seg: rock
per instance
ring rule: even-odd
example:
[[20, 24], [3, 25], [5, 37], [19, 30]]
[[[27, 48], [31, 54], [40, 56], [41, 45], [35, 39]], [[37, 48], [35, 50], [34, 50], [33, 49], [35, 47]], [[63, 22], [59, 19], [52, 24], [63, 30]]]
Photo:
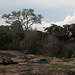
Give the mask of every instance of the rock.
[[[17, 52], [19, 53], [15, 52], [15, 53], [11, 51], [11, 52], [8, 53], [15, 54], [17, 57], [11, 59], [5, 58], [4, 59], [2, 58], [0, 59], [0, 63], [4, 63], [4, 65], [0, 64], [0, 75], [75, 75], [75, 69], [67, 70], [62, 69], [58, 68], [59, 69], [50, 68], [50, 64], [52, 63], [56, 64], [54, 63], [60, 64], [58, 63], [63, 64], [75, 65], [75, 60], [74, 60], [67, 62], [66, 62], [55, 57], [51, 57], [53, 58], [49, 57], [40, 56], [29, 54], [27, 55], [22, 55], [23, 54], [21, 53]], [[6, 69], [6, 72], [5, 73], [1, 73], [2, 68], [3, 69]], [[20, 58], [21, 55], [23, 56], [26, 56], [26, 58], [21, 58], [23, 57]], [[17, 62], [17, 64], [13, 64], [16, 63]], [[9, 65], [10, 64], [12, 65]]]
[[48, 60], [44, 58], [36, 58], [28, 60], [28, 62], [37, 63], [48, 63]]
[[28, 54], [27, 57], [27, 59], [30, 59], [37, 58], [37, 56], [32, 54]]
[[0, 55], [3, 56], [12, 57], [16, 57], [16, 55], [8, 52], [2, 52], [4, 51], [0, 52]]
[[40, 58], [38, 62], [43, 63], [48, 63], [48, 60], [44, 58], [41, 59]]
[[17, 64], [17, 62], [13, 62], [11, 59], [3, 58], [2, 61], [3, 61], [2, 64], [5, 65], [13, 64]]
[[10, 59], [14, 62], [19, 62], [17, 63], [25, 62], [27, 60], [25, 59], [13, 58], [14, 59]]

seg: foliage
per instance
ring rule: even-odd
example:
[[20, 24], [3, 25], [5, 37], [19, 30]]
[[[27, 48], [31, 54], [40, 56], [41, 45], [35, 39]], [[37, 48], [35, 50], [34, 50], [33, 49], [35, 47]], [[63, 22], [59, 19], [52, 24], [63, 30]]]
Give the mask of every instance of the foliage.
[[6, 72], [6, 68], [2, 68], [0, 72], [3, 73], [5, 73]]
[[12, 25], [10, 26], [0, 26], [0, 50], [18, 50], [23, 52], [27, 51], [28, 53], [37, 54], [42, 54], [47, 56], [58, 57], [67, 58], [71, 58], [73, 54], [75, 51], [75, 24], [67, 25], [63, 26], [63, 27], [53, 24], [51, 26], [44, 29], [45, 32], [37, 31], [39, 30], [34, 30], [32, 29], [32, 25], [37, 23], [41, 23], [41, 19], [43, 18], [42, 15], [38, 14], [38, 15], [34, 13], [34, 10], [32, 9], [24, 9], [21, 11], [14, 11], [10, 13], [12, 14], [5, 14], [1, 17], [7, 20], [5, 21], [10, 24]]
[[41, 14], [38, 14], [38, 15], [34, 13], [34, 10], [32, 9], [24, 9], [21, 11], [12, 11], [11, 14], [4, 14], [3, 13], [2, 18], [6, 19], [6, 23], [13, 24], [13, 22], [15, 22], [19, 24], [21, 25], [19, 26], [24, 26], [25, 30], [27, 30], [31, 29], [31, 26], [36, 23], [41, 23], [41, 19], [43, 18]]
[[51, 34], [54, 27], [58, 25], [53, 24], [52, 23], [50, 27], [47, 27], [43, 30], [46, 31], [47, 34]]
[[[38, 54], [42, 54], [48, 56], [62, 57], [67, 58], [71, 58], [73, 53], [74, 53], [75, 50], [74, 49], [75, 45], [71, 44], [72, 43], [67, 43], [67, 41], [62, 41], [60, 37], [59, 37], [60, 35], [56, 33], [59, 32], [60, 34], [60, 30], [56, 31], [55, 29], [55, 33], [52, 29], [52, 34], [50, 34], [44, 35], [47, 33], [35, 30], [31, 30], [25, 31], [20, 27], [17, 25], [16, 26], [12, 25], [13, 26], [0, 26], [0, 50], [18, 50], [23, 52], [27, 51], [27, 53]], [[58, 27], [57, 28], [61, 29], [60, 27], [56, 26], [52, 28]], [[64, 38], [61, 34], [61, 38], [62, 36], [65, 40], [65, 35]], [[61, 31], [63, 31], [62, 29]]]
[[74, 61], [75, 59], [75, 58], [59, 58], [62, 60], [70, 62], [68, 61]]
[[2, 58], [11, 59], [15, 57], [11, 57], [4, 55], [0, 55], [0, 58], [4, 59]]
[[5, 26], [0, 26], [0, 48], [3, 49], [5, 47], [7, 50], [7, 45], [11, 43], [12, 42], [12, 38], [8, 30], [8, 26], [4, 27]]
[[[9, 50], [14, 49], [21, 49], [19, 48], [20, 46], [20, 42], [23, 38], [23, 30], [20, 30], [20, 29], [9, 26], [0, 26], [0, 49], [4, 50], [8, 50], [11, 49]], [[11, 29], [8, 28], [12, 27], [11, 28]]]
[[22, 42], [21, 40], [21, 47], [24, 51], [24, 49], [29, 51], [27, 52], [30, 53], [35, 54], [40, 51], [41, 43], [40, 33], [38, 31], [34, 30], [31, 30], [25, 33], [25, 37], [24, 38]]
[[62, 57], [62, 45], [59, 40], [55, 37], [51, 35], [49, 35], [45, 40], [43, 43], [43, 51], [41, 51], [45, 53], [43, 54], [47, 56], [51, 56], [54, 57], [52, 56], [58, 57]]

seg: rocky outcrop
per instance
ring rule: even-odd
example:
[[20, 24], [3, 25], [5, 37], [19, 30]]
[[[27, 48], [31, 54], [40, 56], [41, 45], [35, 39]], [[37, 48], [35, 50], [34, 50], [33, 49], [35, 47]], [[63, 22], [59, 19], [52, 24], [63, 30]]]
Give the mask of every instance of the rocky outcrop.
[[2, 60], [2, 64], [5, 65], [16, 64], [18, 64], [18, 62], [15, 62], [10, 59], [4, 58]]
[[[53, 57], [46, 57], [41, 55], [37, 55], [27, 54], [29, 55], [25, 55], [25, 58], [17, 56], [17, 57], [10, 59], [5, 59], [7, 58], [3, 59], [4, 62], [2, 63], [7, 64], [9, 65], [6, 65], [0, 64], [0, 75], [75, 75], [75, 69], [67, 70], [61, 69], [59, 68], [55, 69], [50, 67], [50, 64], [65, 64], [74, 65], [75, 63], [75, 61], [66, 62], [66, 61], [58, 59], [59, 58]], [[13, 64], [15, 62], [19, 62], [17, 64]], [[17, 55], [21, 54], [19, 52], [18, 51]], [[3, 70], [5, 69], [5, 73], [3, 73], [4, 71]], [[11, 51], [14, 53], [16, 52]], [[11, 64], [9, 64], [10, 62]]]

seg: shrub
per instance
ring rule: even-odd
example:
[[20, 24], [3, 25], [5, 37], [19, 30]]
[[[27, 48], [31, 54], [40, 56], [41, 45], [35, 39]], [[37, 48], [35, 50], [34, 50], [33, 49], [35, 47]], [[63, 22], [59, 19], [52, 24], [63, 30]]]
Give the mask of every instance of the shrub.
[[5, 73], [6, 72], [6, 68], [2, 68], [0, 72], [3, 73]]

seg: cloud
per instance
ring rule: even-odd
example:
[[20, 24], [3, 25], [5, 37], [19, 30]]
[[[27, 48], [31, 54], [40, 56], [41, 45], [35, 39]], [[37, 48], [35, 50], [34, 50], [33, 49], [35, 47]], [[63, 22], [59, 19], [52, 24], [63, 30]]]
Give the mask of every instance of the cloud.
[[75, 23], [75, 11], [73, 16], [69, 15], [64, 19], [64, 21], [57, 22], [55, 23], [61, 25], [68, 24]]
[[51, 23], [47, 23], [46, 21], [42, 21], [42, 23], [40, 24], [35, 24], [34, 23], [33, 28], [38, 30], [43, 31], [45, 27], [47, 27], [51, 26]]
[[37, 24], [36, 26], [36, 23], [33, 27], [33, 28], [37, 28], [37, 30], [43, 31], [44, 29], [44, 27], [50, 27], [52, 25], [50, 24], [55, 24], [61, 26], [65, 25], [66, 24], [70, 24], [75, 23], [75, 12], [73, 16], [70, 15], [66, 16], [66, 17], [63, 21], [53, 22], [48, 23], [45, 21], [42, 22], [42, 24]]
[[2, 15], [0, 15], [0, 26], [3, 25], [7, 25], [9, 24], [5, 23], [5, 19], [3, 19], [2, 18], [1, 19]]
[[[75, 11], [73, 16], [70, 15], [66, 16], [66, 17], [63, 21], [53, 22], [47, 23], [46, 21], [42, 21], [42, 24], [35, 24], [34, 23], [33, 28], [38, 30], [43, 31], [45, 27], [50, 27], [52, 23], [53, 24], [54, 24], [62, 26], [66, 24], [70, 24], [75, 23]], [[5, 21], [4, 23], [5, 20], [4, 19], [0, 19], [0, 25], [6, 25]]]
[[4, 19], [1, 18], [2, 15], [0, 15], [0, 25], [5, 25], [6, 24]]
[[5, 25], [5, 21], [4, 23], [5, 20], [4, 19], [0, 19], [0, 25]]

